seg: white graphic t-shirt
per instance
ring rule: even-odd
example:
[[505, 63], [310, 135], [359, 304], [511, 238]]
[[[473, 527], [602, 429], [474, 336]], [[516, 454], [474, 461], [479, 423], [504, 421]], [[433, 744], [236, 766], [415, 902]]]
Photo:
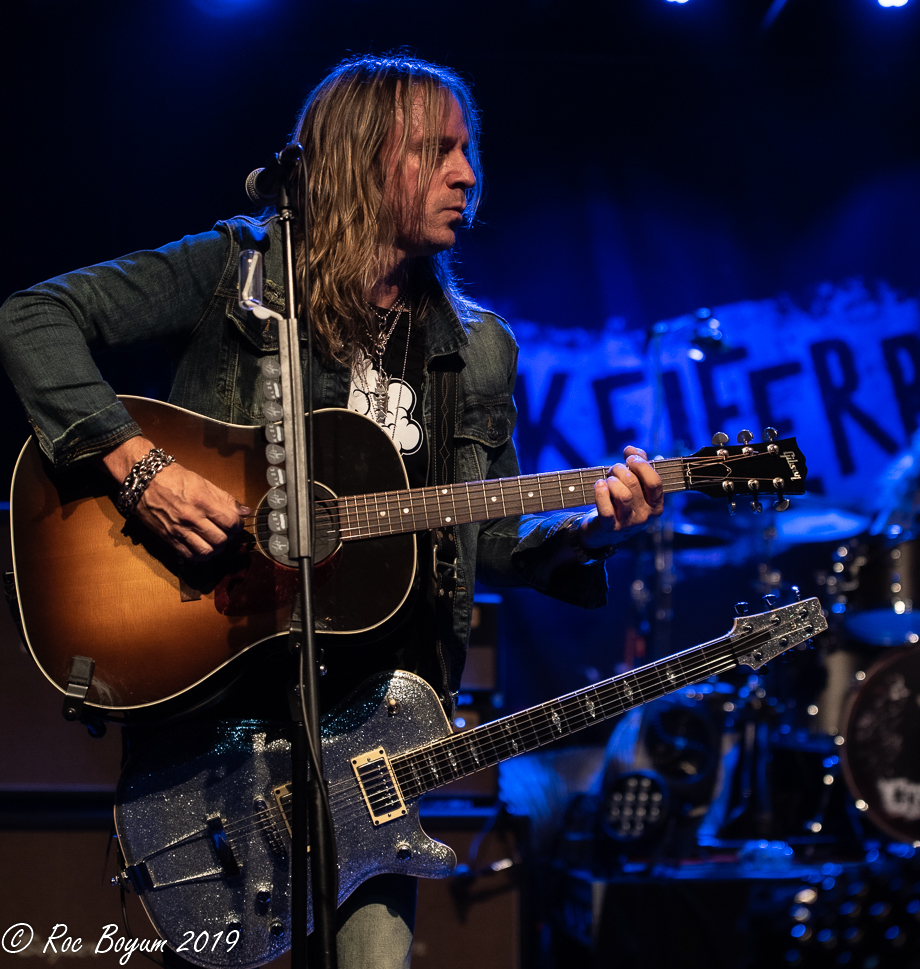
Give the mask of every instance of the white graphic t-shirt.
[[[422, 426], [414, 419], [418, 395], [409, 383], [397, 377], [389, 377], [386, 387], [386, 418], [381, 426], [399, 448], [401, 455], [415, 454], [423, 444]], [[378, 404], [378, 371], [372, 358], [363, 353], [363, 358], [353, 369], [348, 402], [348, 408], [376, 420]]]

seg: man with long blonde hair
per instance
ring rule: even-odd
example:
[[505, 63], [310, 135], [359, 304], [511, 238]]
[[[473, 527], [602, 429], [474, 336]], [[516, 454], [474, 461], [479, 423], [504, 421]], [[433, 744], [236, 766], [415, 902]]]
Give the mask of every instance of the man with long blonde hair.
[[[517, 348], [508, 325], [468, 300], [458, 284], [450, 262], [457, 232], [473, 220], [480, 194], [479, 119], [468, 87], [455, 72], [408, 56], [356, 57], [337, 66], [310, 95], [294, 131], [304, 148], [308, 180], [294, 183], [297, 300], [302, 312], [308, 302], [315, 347], [313, 360], [314, 407], [349, 407], [375, 421], [402, 453], [410, 486], [519, 475], [512, 437]], [[135, 424], [91, 361], [90, 347], [168, 338], [177, 349], [170, 402], [224, 422], [262, 424], [260, 360], [277, 352], [277, 329], [239, 310], [234, 280], [240, 250], [257, 249], [265, 256], [267, 304], [282, 307], [280, 229], [275, 211], [223, 221], [209, 232], [51, 280], [10, 298], [0, 314], [0, 353], [48, 458], [58, 467], [85, 461], [101, 464], [122, 487], [120, 505], [187, 560], [215, 558], [242, 529], [251, 510], [191, 469], [157, 458], [156, 441]], [[383, 636], [325, 656], [322, 701], [326, 708], [375, 671], [396, 668], [414, 671], [429, 681], [449, 712], [461, 678], [476, 576], [492, 583], [526, 585], [587, 608], [604, 604], [606, 586], [603, 559], [662, 508], [661, 483], [642, 452], [629, 447], [626, 460], [595, 485], [595, 510], [520, 517], [446, 527], [438, 536], [418, 535], [419, 567], [404, 612]], [[405, 876], [387, 875], [367, 880], [339, 910], [339, 960], [342, 967], [408, 966], [416, 885]], [[245, 700], [232, 699], [214, 715], [261, 716], [275, 711], [272, 684], [248, 685]]]

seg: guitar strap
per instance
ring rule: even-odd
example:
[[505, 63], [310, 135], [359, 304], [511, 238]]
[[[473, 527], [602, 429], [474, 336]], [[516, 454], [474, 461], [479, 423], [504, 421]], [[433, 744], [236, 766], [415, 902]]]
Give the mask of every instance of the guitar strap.
[[[457, 480], [454, 435], [456, 426], [458, 385], [457, 372], [460, 358], [446, 357], [432, 362], [444, 368], [430, 371], [432, 394], [432, 425], [429, 429], [431, 455], [429, 481], [432, 486], [452, 484]], [[451, 717], [456, 695], [451, 690], [451, 657], [449, 645], [453, 637], [453, 605], [457, 585], [456, 568], [457, 549], [453, 526], [446, 526], [436, 530], [433, 537], [434, 546], [436, 647], [444, 684], [444, 695], [440, 699]]]

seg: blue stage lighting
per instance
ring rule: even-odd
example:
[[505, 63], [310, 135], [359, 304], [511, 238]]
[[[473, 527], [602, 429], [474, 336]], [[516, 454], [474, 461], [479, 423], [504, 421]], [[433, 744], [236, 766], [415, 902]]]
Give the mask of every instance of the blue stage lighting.
[[879, 5], [886, 7], [900, 7], [905, 5], [909, 0], [878, 0]]
[[668, 0], [668, 2], [685, 3], [688, 1], [686, 0]]
[[206, 13], [220, 17], [232, 16], [250, 9], [264, 5], [265, 0], [192, 0], [192, 5]]

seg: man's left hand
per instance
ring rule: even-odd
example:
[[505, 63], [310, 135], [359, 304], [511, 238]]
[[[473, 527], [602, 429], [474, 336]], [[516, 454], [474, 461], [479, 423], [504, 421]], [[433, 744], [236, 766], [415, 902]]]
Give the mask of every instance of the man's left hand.
[[648, 461], [646, 453], [635, 447], [627, 447], [624, 452], [625, 463], [613, 465], [607, 477], [596, 482], [594, 488], [596, 508], [581, 521], [579, 532], [580, 543], [586, 549], [597, 549], [615, 545], [644, 528], [650, 518], [659, 516], [663, 509], [663, 489], [660, 477]]

